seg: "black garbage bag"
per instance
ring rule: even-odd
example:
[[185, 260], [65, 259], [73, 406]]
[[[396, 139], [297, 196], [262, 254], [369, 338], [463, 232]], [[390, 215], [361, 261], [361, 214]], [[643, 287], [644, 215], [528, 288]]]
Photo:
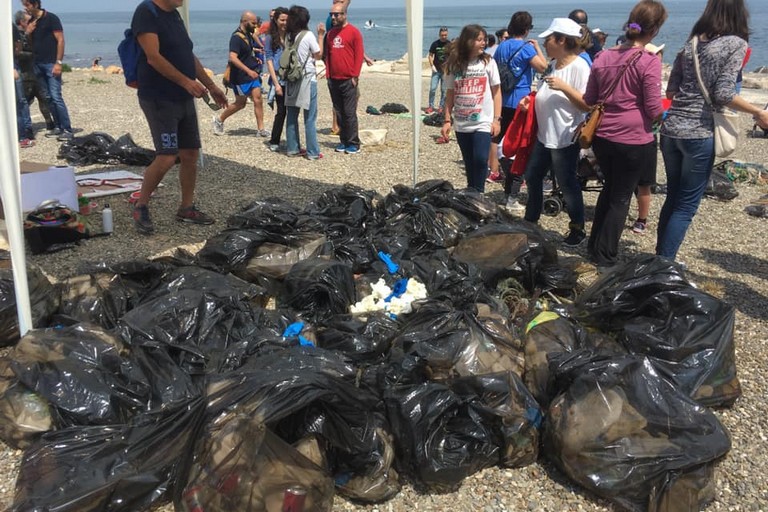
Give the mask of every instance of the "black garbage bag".
[[628, 263], [595, 283], [579, 297], [575, 304], [576, 308], [575, 317], [583, 323], [611, 333], [631, 352], [648, 356], [662, 374], [677, 384], [683, 391], [706, 405], [731, 405], [742, 393], [736, 373], [735, 352], [733, 337], [734, 309], [721, 301], [698, 290], [686, 281], [680, 267], [672, 261], [657, 257], [642, 257]]
[[704, 193], [706, 197], [708, 197], [723, 201], [730, 201], [737, 197], [739, 193], [735, 186], [733, 181], [727, 172], [728, 166], [731, 162], [726, 160], [713, 167], [707, 186]]
[[498, 216], [498, 209], [495, 203], [489, 198], [479, 191], [472, 189], [463, 189], [459, 190], [453, 190], [446, 193], [432, 193], [425, 200], [431, 204], [440, 207], [452, 208], [465, 216], [471, 221], [476, 223], [487, 222]]
[[461, 234], [469, 229], [470, 225], [467, 219], [457, 211], [447, 208], [438, 208], [426, 203], [406, 203], [400, 210], [390, 216], [385, 222], [383, 226], [374, 236], [374, 244], [378, 247], [389, 251], [393, 249], [392, 239], [405, 240], [406, 250], [402, 256], [406, 257], [424, 252], [429, 253], [438, 248], [447, 248], [455, 246]]
[[266, 279], [283, 280], [293, 265], [303, 260], [324, 254], [327, 241], [325, 235], [316, 233], [295, 233], [291, 235], [281, 236], [279, 240], [266, 242], [258, 246], [243, 267], [236, 269], [236, 274], [249, 282], [254, 282], [261, 278]]
[[668, 290], [687, 289], [692, 285], [686, 280], [682, 267], [673, 261], [657, 256], [643, 256], [630, 261], [611, 272], [605, 274], [580, 295], [575, 302], [574, 317], [582, 323], [606, 331], [620, 331], [628, 319], [635, 316], [638, 306], [650, 297], [662, 291]]
[[745, 207], [745, 212], [750, 215], [755, 217], [762, 218], [768, 218], [768, 193], [753, 201]]
[[535, 462], [538, 454], [539, 428], [542, 418], [538, 405], [517, 376], [510, 372], [450, 380], [445, 383], [430, 382], [415, 386], [399, 386], [385, 391], [385, 402], [397, 443], [399, 460], [403, 470], [415, 480], [417, 486], [429, 491], [444, 492], [456, 490], [464, 478], [482, 469], [500, 464], [509, 467], [521, 467]]
[[161, 409], [135, 417], [128, 424], [107, 426], [75, 427], [48, 433], [25, 453], [21, 463], [14, 501], [9, 511], [49, 510], [79, 512], [116, 511], [131, 512], [150, 509], [154, 505], [171, 499], [175, 492], [179, 494], [185, 482], [194, 444], [205, 410], [205, 401], [198, 397], [178, 406]]
[[553, 380], [550, 374], [550, 358], [564, 352], [569, 352], [584, 346], [585, 332], [574, 322], [560, 316], [553, 312], [545, 311], [536, 316], [527, 326], [525, 336], [525, 367], [524, 380], [525, 384], [539, 404], [543, 407], [547, 407], [556, 394]]
[[423, 124], [430, 126], [438, 127], [442, 127], [444, 123], [444, 114], [438, 112], [434, 112], [434, 113], [424, 116], [423, 121], [422, 119]]
[[155, 151], [138, 146], [134, 141], [129, 133], [121, 136], [106, 148], [107, 153], [115, 160], [120, 163], [127, 165], [145, 167], [152, 163], [155, 157]]
[[196, 450], [196, 459], [181, 498], [184, 510], [214, 512], [286, 510], [284, 500], [293, 500], [293, 493], [301, 493], [304, 506], [300, 509], [322, 512], [331, 510], [334, 496], [334, 483], [324, 466], [312, 460], [274, 434], [259, 420], [233, 411], [222, 415], [208, 424]]
[[54, 429], [54, 421], [47, 401], [20, 382], [11, 368], [12, 361], [8, 356], [0, 357], [0, 439], [9, 446], [18, 449], [26, 449], [36, 439], [46, 432]]
[[223, 275], [207, 269], [194, 266], [183, 266], [169, 270], [157, 284], [142, 297], [142, 301], [151, 301], [166, 295], [171, 295], [186, 290], [202, 292], [218, 299], [227, 300], [242, 301], [247, 303], [261, 305], [264, 301], [264, 289], [230, 274]]
[[325, 349], [340, 352], [352, 361], [363, 363], [374, 363], [383, 359], [387, 354], [391, 340], [398, 331], [398, 323], [383, 313], [369, 314], [364, 317], [349, 315], [336, 315], [322, 322], [317, 329], [317, 345]]
[[197, 375], [229, 369], [232, 363], [241, 362], [249, 340], [258, 333], [258, 327], [252, 323], [251, 305], [235, 296], [218, 297], [211, 293], [189, 289], [184, 289], [174, 293], [167, 293], [147, 301], [125, 314], [120, 320], [118, 328], [124, 341], [132, 347], [158, 347], [166, 349], [178, 365], [191, 375]]
[[280, 198], [268, 198], [266, 199], [253, 201], [228, 218], [227, 224], [229, 228], [248, 229], [257, 229], [272, 233], [279, 233], [286, 234], [295, 231], [300, 219], [299, 211], [295, 206]]
[[55, 425], [59, 428], [78, 425], [102, 425], [123, 423], [136, 412], [144, 410], [151, 395], [147, 375], [125, 355], [125, 347], [116, 335], [97, 327], [80, 324], [72, 327], [29, 331], [18, 343], [10, 356], [13, 373], [22, 384], [42, 398], [50, 405]]
[[395, 114], [405, 113], [409, 112], [408, 108], [402, 104], [394, 103], [386, 103], [378, 110], [382, 113]]
[[589, 353], [578, 351], [567, 355], [571, 362], [561, 364], [559, 370], [569, 375], [571, 383], [567, 391], [555, 398], [549, 407], [544, 432], [543, 451], [567, 476], [591, 491], [629, 510], [638, 511], [702, 510], [707, 502], [714, 498], [714, 483], [712, 479], [712, 464], [728, 452], [731, 445], [727, 430], [709, 409], [693, 401], [659, 373], [647, 358], [632, 356], [593, 359]]
[[[39, 268], [33, 265], [27, 265], [27, 278], [32, 317], [33, 327], [45, 327], [59, 306], [58, 295], [55, 288]], [[18, 315], [13, 273], [10, 268], [0, 269], [0, 348], [15, 344], [19, 339]]]
[[240, 266], [245, 265], [255, 252], [258, 247], [268, 239], [268, 233], [260, 229], [228, 229], [208, 239], [203, 247], [197, 254], [197, 261], [200, 266], [214, 269], [223, 273], [227, 273]]
[[444, 194], [454, 190], [453, 184], [449, 181], [441, 179], [424, 180], [418, 183], [413, 187], [401, 184], [394, 185], [391, 192], [384, 199], [384, 208], [387, 217], [391, 216], [401, 209], [405, 204], [422, 202], [433, 194]]
[[351, 267], [346, 263], [318, 258], [311, 258], [301, 261], [293, 266], [284, 281], [285, 287], [285, 295], [279, 298], [279, 305], [282, 303], [300, 312], [311, 320], [323, 320], [333, 315], [348, 313], [350, 306], [356, 302], [354, 282]]
[[734, 338], [735, 308], [716, 298], [692, 287], [688, 289], [661, 292], [649, 298], [639, 305], [635, 315], [626, 321], [621, 338], [622, 343], [631, 352], [647, 356], [662, 375], [671, 380], [681, 391], [700, 403], [711, 407], [732, 405], [742, 392], [737, 373]]
[[344, 362], [339, 356], [320, 349], [291, 348], [277, 351], [262, 357], [252, 359], [240, 370], [227, 374], [211, 376], [208, 390], [209, 416], [216, 417], [235, 408], [240, 413], [261, 422], [289, 444], [295, 444], [311, 436], [317, 437], [326, 451], [328, 469], [341, 493], [358, 501], [375, 502], [391, 498], [400, 490], [397, 472], [392, 468], [394, 448], [386, 417], [377, 409], [380, 398], [366, 388], [355, 386], [356, 368]]
[[541, 263], [552, 264], [557, 262], [556, 250], [544, 240], [542, 234], [528, 224], [520, 222], [518, 223], [493, 223], [482, 226], [464, 236], [459, 242], [452, 254], [454, 258], [462, 262], [475, 265], [481, 270], [484, 282], [493, 289], [501, 279], [512, 277], [518, 280], [530, 293], [534, 288]]
[[428, 254], [419, 254], [412, 257], [410, 261], [402, 261], [403, 275], [415, 277], [426, 286], [430, 299], [451, 304], [456, 308], [461, 309], [473, 307], [475, 303], [482, 303], [487, 304], [498, 310], [504, 307], [484, 284], [482, 273], [479, 268], [473, 265], [463, 263], [451, 257], [447, 250], [441, 249]]
[[548, 263], [540, 266], [536, 275], [536, 282], [535, 286], [544, 292], [551, 291], [557, 295], [567, 297], [573, 297], [575, 289], [578, 283], [578, 275], [573, 269], [557, 264]]
[[77, 321], [92, 323], [110, 329], [115, 327], [119, 318], [138, 305], [147, 292], [158, 284], [169, 267], [162, 264], [145, 261], [133, 261], [110, 265], [104, 264], [87, 265], [83, 267], [87, 274], [77, 275], [63, 280], [59, 285], [61, 292], [59, 314]]
[[58, 156], [59, 159], [66, 159], [67, 163], [77, 166], [82, 166], [110, 162], [111, 157], [108, 150], [115, 142], [115, 139], [109, 134], [102, 132], [92, 132], [94, 133], [75, 137], [62, 143], [59, 149]]
[[510, 371], [522, 377], [524, 364], [521, 344], [507, 324], [506, 316], [484, 304], [478, 304], [472, 309], [458, 310], [445, 303], [429, 300], [416, 306], [415, 311], [403, 318], [404, 324], [399, 333], [392, 341], [392, 348], [425, 360], [433, 378], [480, 375]]

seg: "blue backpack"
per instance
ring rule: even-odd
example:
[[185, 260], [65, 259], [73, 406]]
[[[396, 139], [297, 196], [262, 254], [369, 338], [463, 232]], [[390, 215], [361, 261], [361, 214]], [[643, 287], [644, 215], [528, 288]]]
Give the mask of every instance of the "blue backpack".
[[[143, 51], [131, 28], [127, 28], [124, 33], [124, 38], [119, 44], [117, 49], [124, 75], [126, 83], [129, 87], [138, 88], [138, 64]], [[143, 3], [147, 5], [154, 15], [158, 17], [157, 6], [150, 0], [145, 0]]]

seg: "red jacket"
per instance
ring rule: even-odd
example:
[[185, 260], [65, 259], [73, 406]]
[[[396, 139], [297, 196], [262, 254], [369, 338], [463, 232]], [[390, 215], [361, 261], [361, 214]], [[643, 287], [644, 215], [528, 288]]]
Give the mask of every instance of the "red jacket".
[[334, 27], [327, 33], [325, 43], [325, 54], [326, 74], [327, 78], [342, 80], [359, 77], [364, 57], [363, 39], [359, 30], [350, 23], [342, 27]]
[[502, 151], [505, 157], [510, 158], [514, 156], [515, 158], [510, 172], [515, 175], [520, 175], [524, 174], [528, 159], [537, 139], [537, 122], [535, 112], [535, 91], [528, 95], [530, 99], [530, 103], [527, 111], [518, 108], [504, 136], [504, 141], [502, 147]]

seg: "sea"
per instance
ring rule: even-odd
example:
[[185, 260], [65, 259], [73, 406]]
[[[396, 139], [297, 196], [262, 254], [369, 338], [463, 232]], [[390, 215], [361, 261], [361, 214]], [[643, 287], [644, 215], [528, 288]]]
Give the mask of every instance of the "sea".
[[[553, 17], [564, 17], [575, 5], [588, 11], [590, 29], [599, 28], [609, 34], [608, 43], [612, 45], [620, 34], [635, 1], [615, 0], [609, 2], [600, 0], [580, 0], [570, 6], [529, 3], [526, 7], [469, 5], [465, 7], [424, 7], [423, 52], [425, 57], [431, 42], [437, 39], [439, 27], [448, 27], [450, 37], [457, 36], [464, 25], [474, 22], [483, 26], [491, 33], [506, 27], [513, 12], [519, 10], [528, 10], [533, 18], [532, 37], [545, 30]], [[132, 12], [93, 12], [83, 13], [58, 13], [63, 23], [66, 45], [65, 62], [73, 67], [88, 67], [95, 57], [100, 57], [102, 65], [120, 64], [116, 50], [125, 30], [130, 24]], [[367, 55], [376, 60], [397, 60], [407, 53], [407, 29], [405, 7], [357, 8], [353, 4], [349, 11], [348, 20], [362, 30]], [[225, 10], [219, 11], [196, 10], [192, 8], [190, 14], [190, 32], [195, 48], [195, 53], [203, 64], [217, 73], [222, 73], [227, 61], [229, 37], [238, 24], [240, 11]], [[665, 44], [664, 61], [671, 64], [703, 9], [706, 0], [671, 0], [664, 2], [670, 16], [653, 42], [657, 45]], [[753, 53], [746, 69], [751, 71], [761, 66], [768, 66], [768, 31], [759, 30], [759, 20], [768, 20], [768, 0], [747, 0], [753, 30], [749, 42]], [[310, 28], [326, 21], [328, 9], [310, 9]], [[369, 20], [374, 24], [373, 28], [365, 29], [364, 25]], [[256, 12], [266, 19], [269, 12]]]

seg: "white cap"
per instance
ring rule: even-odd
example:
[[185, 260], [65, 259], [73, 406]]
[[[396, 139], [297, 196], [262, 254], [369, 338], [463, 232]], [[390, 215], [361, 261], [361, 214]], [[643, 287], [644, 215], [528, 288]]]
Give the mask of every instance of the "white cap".
[[596, 34], [600, 33], [608, 35], [607, 34], [607, 33], [603, 31], [603, 30], [599, 28], [596, 28], [592, 30], [593, 35], [594, 34]]
[[548, 29], [537, 36], [540, 38], [545, 38], [554, 33], [562, 34], [566, 36], [577, 37], [581, 37], [581, 27], [579, 24], [568, 18], [554, 18]]
[[644, 46], [645, 50], [655, 55], [662, 51], [664, 49], [665, 45], [666, 44], [663, 44], [659, 46], [657, 46], [651, 43], [649, 43]]

